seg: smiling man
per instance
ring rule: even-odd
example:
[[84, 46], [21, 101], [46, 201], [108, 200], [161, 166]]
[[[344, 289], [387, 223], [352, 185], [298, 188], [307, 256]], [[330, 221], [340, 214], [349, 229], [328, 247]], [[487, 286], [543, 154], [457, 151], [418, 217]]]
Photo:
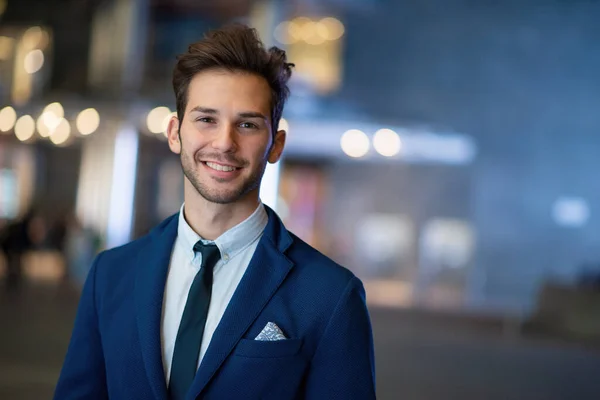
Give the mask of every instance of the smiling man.
[[277, 129], [288, 94], [287, 84], [293, 64], [287, 63], [285, 52], [276, 47], [266, 50], [254, 30], [239, 24], [211, 32], [180, 56], [172, 76], [178, 114], [169, 122], [168, 147], [180, 156], [184, 179], [184, 204], [179, 212], [161, 223], [150, 234], [124, 246], [101, 253], [94, 262], [83, 291], [70, 344], [55, 394], [56, 399], [361, 399], [375, 399], [374, 359], [371, 327], [362, 283], [348, 270], [334, 263], [287, 230], [273, 210], [260, 203], [259, 186], [267, 164], [279, 161], [285, 144], [286, 132]]

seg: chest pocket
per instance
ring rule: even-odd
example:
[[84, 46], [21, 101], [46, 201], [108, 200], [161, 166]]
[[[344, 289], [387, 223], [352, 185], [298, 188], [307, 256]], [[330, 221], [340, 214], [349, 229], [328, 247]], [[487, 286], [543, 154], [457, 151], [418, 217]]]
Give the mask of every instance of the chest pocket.
[[289, 339], [273, 341], [263, 341], [248, 339], [241, 339], [234, 350], [233, 355], [242, 357], [255, 358], [281, 358], [294, 356], [299, 352], [302, 346], [302, 339]]

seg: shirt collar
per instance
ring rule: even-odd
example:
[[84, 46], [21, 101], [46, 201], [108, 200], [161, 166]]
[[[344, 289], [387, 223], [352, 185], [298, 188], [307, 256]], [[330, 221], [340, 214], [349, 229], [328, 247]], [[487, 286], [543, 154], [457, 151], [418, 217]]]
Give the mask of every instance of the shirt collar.
[[256, 240], [263, 232], [268, 222], [268, 216], [263, 205], [260, 201], [255, 211], [245, 220], [225, 232], [213, 241], [204, 239], [195, 232], [186, 221], [184, 215], [184, 204], [180, 209], [178, 229], [178, 236], [181, 240], [181, 244], [191, 260], [195, 257], [193, 247], [200, 239], [205, 243], [212, 243], [216, 244], [220, 251], [222, 260], [226, 262]]

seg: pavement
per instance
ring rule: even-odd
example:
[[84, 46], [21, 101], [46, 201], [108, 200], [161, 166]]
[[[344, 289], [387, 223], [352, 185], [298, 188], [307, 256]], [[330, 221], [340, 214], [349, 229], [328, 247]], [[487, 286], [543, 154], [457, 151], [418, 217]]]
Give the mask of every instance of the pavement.
[[[510, 400], [514, 399], [533, 400], [600, 400], [600, 353], [598, 349], [542, 337], [525, 337], [512, 329], [507, 329], [501, 319], [432, 313], [428, 311], [373, 307], [371, 311], [375, 344], [378, 399], [419, 400]], [[0, 292], [0, 400], [35, 400], [51, 398], [68, 343], [79, 296], [77, 289], [69, 284], [54, 285], [28, 284], [19, 293]]]

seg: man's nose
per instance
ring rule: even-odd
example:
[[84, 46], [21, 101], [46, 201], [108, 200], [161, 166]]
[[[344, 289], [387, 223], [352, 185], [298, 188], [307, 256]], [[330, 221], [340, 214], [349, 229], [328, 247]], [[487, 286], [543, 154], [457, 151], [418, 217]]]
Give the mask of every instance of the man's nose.
[[236, 148], [236, 133], [235, 128], [229, 124], [224, 124], [213, 139], [212, 143], [212, 147], [217, 150], [221, 152], [233, 152]]

